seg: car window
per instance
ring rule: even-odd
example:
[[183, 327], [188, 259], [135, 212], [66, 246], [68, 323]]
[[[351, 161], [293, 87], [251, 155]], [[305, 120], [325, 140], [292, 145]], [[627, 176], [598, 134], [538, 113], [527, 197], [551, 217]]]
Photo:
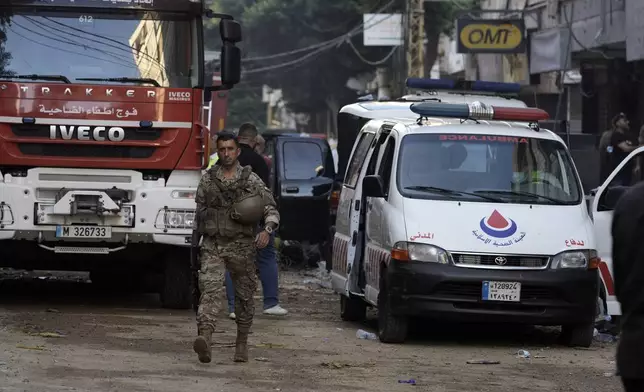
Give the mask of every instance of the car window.
[[346, 177], [345, 181], [345, 185], [354, 188], [358, 180], [362, 167], [365, 157], [374, 138], [376, 134], [370, 133], [363, 133], [352, 157], [348, 168]]
[[284, 143], [283, 148], [284, 174], [286, 180], [307, 180], [324, 174], [323, 155], [322, 150], [317, 143], [304, 141], [289, 141]]

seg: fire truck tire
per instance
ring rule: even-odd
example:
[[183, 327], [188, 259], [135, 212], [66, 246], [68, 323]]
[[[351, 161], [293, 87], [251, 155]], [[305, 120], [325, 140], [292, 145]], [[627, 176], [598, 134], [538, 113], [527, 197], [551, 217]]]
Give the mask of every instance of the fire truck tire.
[[340, 294], [341, 304], [341, 319], [345, 321], [365, 321], [366, 315], [367, 305], [365, 301], [360, 298], [352, 297], [348, 297], [344, 295]]
[[408, 327], [408, 318], [404, 316], [396, 315], [392, 313], [391, 299], [387, 289], [386, 271], [381, 278], [380, 285], [380, 289], [378, 297], [378, 335], [381, 342], [386, 343], [403, 343], [407, 337]]
[[164, 264], [163, 283], [160, 294], [162, 307], [172, 309], [190, 309], [192, 306], [192, 288], [190, 262], [188, 252], [169, 252]]

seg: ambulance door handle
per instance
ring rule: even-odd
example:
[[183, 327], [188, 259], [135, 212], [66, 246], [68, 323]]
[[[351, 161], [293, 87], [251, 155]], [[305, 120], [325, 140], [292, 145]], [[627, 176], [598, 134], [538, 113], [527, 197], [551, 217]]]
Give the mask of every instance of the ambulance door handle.
[[286, 193], [298, 193], [299, 191], [299, 187], [295, 186], [290, 186], [292, 187], [286, 187], [285, 190]]
[[353, 231], [352, 236], [352, 246], [355, 246], [357, 242], [357, 239], [358, 235], [357, 231]]

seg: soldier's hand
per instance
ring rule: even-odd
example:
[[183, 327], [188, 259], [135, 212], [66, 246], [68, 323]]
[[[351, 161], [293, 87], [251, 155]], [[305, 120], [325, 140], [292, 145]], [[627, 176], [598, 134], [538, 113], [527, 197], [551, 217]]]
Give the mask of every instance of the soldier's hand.
[[267, 231], [263, 230], [256, 236], [255, 242], [257, 249], [261, 249], [265, 248], [268, 244], [270, 239], [270, 235]]

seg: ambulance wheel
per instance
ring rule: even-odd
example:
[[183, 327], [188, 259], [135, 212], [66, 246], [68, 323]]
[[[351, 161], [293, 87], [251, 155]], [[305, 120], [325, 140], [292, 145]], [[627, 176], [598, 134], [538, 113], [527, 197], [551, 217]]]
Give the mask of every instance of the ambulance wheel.
[[571, 325], [563, 325], [560, 337], [562, 343], [571, 347], [583, 347], [587, 348], [591, 346], [593, 340], [594, 328], [595, 328], [594, 323], [590, 323]]
[[190, 266], [189, 252], [185, 252], [183, 248], [178, 250], [169, 252], [165, 259], [163, 275], [163, 281], [160, 293], [162, 307], [172, 309], [190, 309], [192, 306], [192, 278]]
[[388, 293], [386, 280], [383, 276], [380, 283], [380, 290], [378, 298], [378, 333], [380, 341], [384, 343], [403, 343], [406, 339], [408, 328], [408, 318], [404, 316], [400, 316], [392, 314], [391, 303], [391, 299]]
[[344, 295], [340, 294], [341, 304], [341, 316], [342, 320], [347, 321], [363, 321], [366, 317], [367, 303], [360, 298], [352, 297], [348, 297]]

